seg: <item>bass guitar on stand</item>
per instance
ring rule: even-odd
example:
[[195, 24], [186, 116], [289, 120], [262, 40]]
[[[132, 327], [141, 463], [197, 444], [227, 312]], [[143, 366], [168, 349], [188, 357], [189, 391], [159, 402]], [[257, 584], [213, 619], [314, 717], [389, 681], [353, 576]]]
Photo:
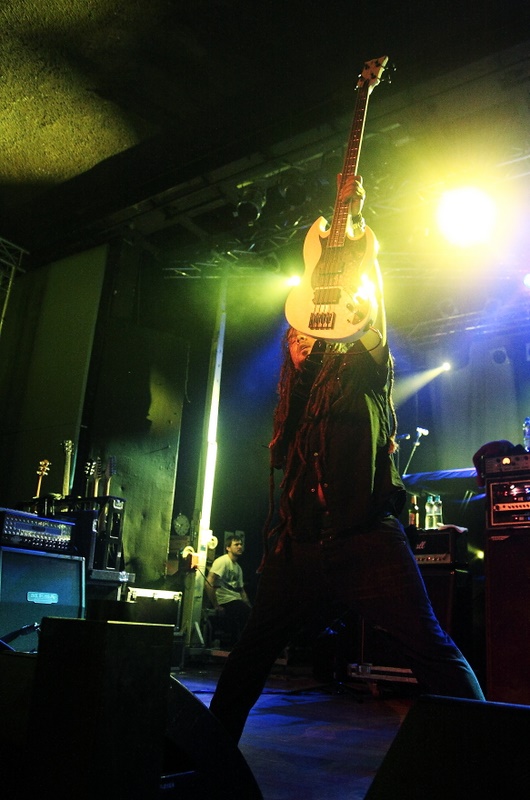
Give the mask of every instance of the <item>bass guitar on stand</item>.
[[324, 217], [318, 217], [306, 235], [303, 252], [305, 268], [301, 283], [289, 293], [285, 306], [285, 318], [293, 328], [314, 337], [334, 341], [351, 342], [361, 337], [376, 318], [378, 309], [376, 288], [371, 277], [378, 250], [378, 243], [371, 229], [365, 225], [363, 235], [356, 237], [349, 223], [349, 203], [343, 200], [343, 187], [345, 182], [357, 174], [368, 103], [371, 92], [380, 81], [388, 60], [387, 56], [366, 63], [358, 80], [356, 105], [330, 227]]
[[63, 498], [67, 497], [70, 493], [71, 489], [71, 470], [72, 464], [73, 442], [72, 440], [64, 440], [62, 443], [65, 459], [63, 477], [62, 494]]
[[39, 499], [41, 494], [42, 482], [43, 478], [49, 474], [51, 463], [48, 459], [44, 459], [39, 462], [39, 465], [37, 471], [38, 478], [36, 490], [35, 494], [34, 499]]

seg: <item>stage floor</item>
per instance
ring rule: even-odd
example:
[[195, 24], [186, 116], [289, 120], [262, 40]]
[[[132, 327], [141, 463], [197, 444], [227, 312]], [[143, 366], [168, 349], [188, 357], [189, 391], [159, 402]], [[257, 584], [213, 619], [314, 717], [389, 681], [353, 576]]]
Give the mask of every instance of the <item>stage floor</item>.
[[[280, 664], [275, 667], [261, 697], [250, 714], [240, 745], [240, 749], [266, 800], [361, 800], [365, 795], [417, 693], [414, 687], [387, 684], [377, 690], [362, 681], [347, 681], [341, 684], [319, 684], [312, 676], [311, 666], [288, 667]], [[184, 669], [171, 673], [208, 708], [224, 658], [188, 663]]]

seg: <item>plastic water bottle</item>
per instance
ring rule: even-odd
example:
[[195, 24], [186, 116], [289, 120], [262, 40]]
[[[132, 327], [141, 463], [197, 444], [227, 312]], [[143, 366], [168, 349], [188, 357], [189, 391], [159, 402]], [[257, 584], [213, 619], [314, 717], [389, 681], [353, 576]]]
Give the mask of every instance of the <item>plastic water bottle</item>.
[[424, 526], [426, 530], [434, 528], [434, 499], [433, 495], [428, 495], [426, 500], [425, 507], [425, 524]]
[[437, 528], [438, 526], [443, 525], [443, 512], [442, 501], [440, 495], [436, 495], [434, 498], [433, 511], [433, 528]]
[[530, 417], [525, 417], [523, 424], [523, 444], [526, 451], [530, 451]]

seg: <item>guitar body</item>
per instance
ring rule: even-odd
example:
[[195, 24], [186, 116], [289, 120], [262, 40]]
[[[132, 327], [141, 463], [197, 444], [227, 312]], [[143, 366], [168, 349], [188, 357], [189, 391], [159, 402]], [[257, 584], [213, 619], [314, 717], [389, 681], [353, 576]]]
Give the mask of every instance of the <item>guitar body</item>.
[[377, 302], [373, 279], [378, 249], [378, 243], [372, 230], [367, 226], [361, 238], [354, 238], [347, 234], [341, 247], [329, 247], [329, 232], [326, 220], [321, 216], [312, 225], [306, 236], [303, 250], [305, 269], [301, 283], [292, 289], [287, 298], [285, 306], [285, 316], [291, 327], [313, 337], [330, 341], [353, 342], [362, 336], [377, 317]]

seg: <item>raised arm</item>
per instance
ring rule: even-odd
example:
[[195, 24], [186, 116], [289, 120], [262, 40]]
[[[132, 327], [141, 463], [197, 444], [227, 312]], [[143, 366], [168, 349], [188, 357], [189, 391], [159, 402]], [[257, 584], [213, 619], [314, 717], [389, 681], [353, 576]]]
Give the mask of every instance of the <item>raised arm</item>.
[[[369, 276], [375, 286], [377, 302], [377, 316], [368, 330], [360, 339], [363, 344], [377, 363], [383, 363], [387, 356], [387, 331], [382, 274], [376, 258], [373, 264], [373, 274]], [[350, 226], [354, 237], [358, 238], [363, 235], [365, 225], [362, 216], [362, 211], [366, 197], [366, 192], [362, 183], [362, 177], [354, 175], [347, 178], [344, 182], [340, 196], [341, 202], [349, 202]], [[340, 187], [341, 174], [337, 178], [337, 183]]]

